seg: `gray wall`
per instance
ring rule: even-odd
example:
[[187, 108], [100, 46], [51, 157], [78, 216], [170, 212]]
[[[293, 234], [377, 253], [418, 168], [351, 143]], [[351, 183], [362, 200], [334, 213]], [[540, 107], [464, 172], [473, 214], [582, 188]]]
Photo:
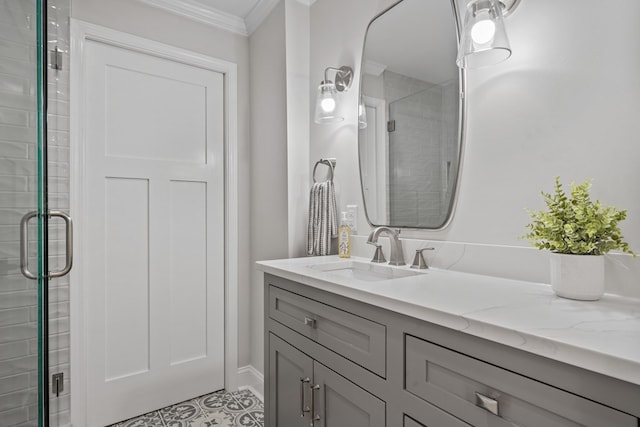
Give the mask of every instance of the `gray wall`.
[[[310, 82], [311, 106], [314, 107], [316, 90], [323, 77], [325, 67], [353, 66], [355, 76], [360, 75], [360, 61], [366, 27], [371, 19], [383, 8], [380, 0], [319, 0], [312, 4], [310, 22]], [[358, 204], [359, 219], [357, 229], [359, 234], [368, 234], [369, 227], [365, 219], [360, 187], [357, 141], [357, 110], [359, 78], [356, 77], [349, 92], [340, 94], [341, 107], [345, 120], [335, 124], [317, 124], [312, 121], [310, 125], [310, 168], [320, 157], [335, 157], [337, 161], [334, 178], [338, 208], [338, 212], [345, 210], [346, 204]], [[387, 5], [394, 3], [386, 0]]]
[[280, 2], [258, 29], [249, 37], [251, 68], [251, 124], [252, 146], [251, 177], [251, 286], [250, 306], [243, 300], [244, 309], [240, 312], [251, 317], [251, 364], [262, 372], [263, 364], [262, 354], [263, 344], [263, 294], [262, 275], [255, 270], [254, 261], [267, 259], [288, 258], [288, 248], [287, 153], [285, 34], [285, 9], [284, 2]]
[[[602, 19], [600, 2], [593, 0], [525, 0], [506, 22], [514, 54], [506, 63], [468, 72], [468, 112], [467, 141], [458, 206], [451, 226], [441, 232], [404, 233], [418, 238], [497, 245], [527, 246], [526, 242], [519, 239], [528, 220], [524, 207], [539, 208], [543, 206], [539, 191], [552, 189], [554, 176], [560, 175], [565, 182], [594, 178], [593, 195], [606, 203], [629, 209], [629, 219], [621, 225], [626, 238], [634, 248], [640, 249], [640, 199], [637, 195], [636, 183], [640, 181], [640, 170], [637, 166], [640, 147], [635, 141], [639, 133], [640, 87], [637, 77], [640, 67], [640, 3], [635, 0], [620, 0], [616, 5], [616, 19]], [[323, 0], [315, 3], [311, 10], [311, 92], [320, 80], [324, 66], [355, 65], [358, 76], [364, 34], [368, 22], [377, 13], [391, 4], [393, 0]], [[352, 90], [343, 96], [346, 120], [339, 124], [321, 125], [311, 124], [311, 161], [318, 156], [337, 156], [336, 183], [341, 207], [348, 203], [362, 204], [358, 177], [356, 125], [357, 91]], [[363, 235], [369, 228], [361, 215], [358, 229]]]

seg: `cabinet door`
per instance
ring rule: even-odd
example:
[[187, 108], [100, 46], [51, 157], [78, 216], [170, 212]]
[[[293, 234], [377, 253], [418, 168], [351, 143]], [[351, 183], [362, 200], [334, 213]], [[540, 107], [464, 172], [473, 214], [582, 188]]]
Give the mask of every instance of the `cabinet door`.
[[416, 413], [409, 416], [405, 414], [403, 418], [403, 427], [471, 427], [471, 425], [464, 422], [447, 413], [444, 412], [426, 403], [425, 402], [423, 409], [420, 413]]
[[312, 359], [273, 334], [269, 334], [269, 341], [270, 362], [269, 371], [269, 390], [266, 396], [268, 409], [268, 427], [308, 427], [310, 423], [310, 401], [311, 397], [310, 386], [313, 375], [313, 363]]
[[420, 423], [419, 423], [411, 418], [405, 416], [404, 419], [403, 427], [427, 427]]
[[315, 415], [319, 417], [315, 423], [315, 427], [384, 427], [386, 423], [386, 414], [385, 403], [358, 386], [318, 362], [314, 362], [314, 384], [320, 387], [314, 392], [315, 400]]

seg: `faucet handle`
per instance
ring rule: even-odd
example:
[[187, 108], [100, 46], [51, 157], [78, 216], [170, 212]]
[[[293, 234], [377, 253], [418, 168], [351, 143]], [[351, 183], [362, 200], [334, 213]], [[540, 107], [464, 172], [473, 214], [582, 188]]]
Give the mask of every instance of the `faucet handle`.
[[430, 247], [426, 247], [428, 248], [417, 249], [416, 252], [413, 262], [410, 268], [419, 269], [427, 269], [429, 268], [425, 260], [423, 255], [423, 251], [428, 250], [433, 250], [436, 248]]
[[369, 242], [368, 240], [367, 244], [375, 245], [376, 249], [373, 258], [370, 262], [377, 263], [385, 263], [386, 261], [382, 249], [382, 245], [378, 243], [374, 242]]

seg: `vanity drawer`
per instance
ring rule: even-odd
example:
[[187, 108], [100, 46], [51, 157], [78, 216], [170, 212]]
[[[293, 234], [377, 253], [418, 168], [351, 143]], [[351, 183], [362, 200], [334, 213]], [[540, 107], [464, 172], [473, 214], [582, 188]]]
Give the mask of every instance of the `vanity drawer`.
[[281, 323], [384, 378], [386, 371], [386, 326], [377, 323], [316, 301], [301, 296], [271, 285], [269, 289], [269, 317]]
[[405, 386], [408, 391], [475, 426], [520, 426], [524, 427], [595, 426], [638, 427], [638, 420], [634, 417], [575, 395], [420, 339], [406, 334], [405, 347]]

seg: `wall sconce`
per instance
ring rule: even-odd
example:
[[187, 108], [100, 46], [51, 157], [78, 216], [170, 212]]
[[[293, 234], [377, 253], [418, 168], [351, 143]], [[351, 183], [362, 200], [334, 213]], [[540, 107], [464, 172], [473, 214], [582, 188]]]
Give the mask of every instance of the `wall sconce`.
[[[339, 122], [345, 119], [339, 114], [337, 92], [342, 92], [347, 90], [351, 85], [353, 78], [353, 68], [346, 66], [338, 68], [329, 67], [325, 69], [324, 75], [324, 79], [319, 85], [317, 93], [315, 113], [315, 122], [320, 124], [325, 123]], [[328, 71], [335, 71], [335, 83], [328, 79]]]
[[457, 65], [461, 68], [477, 68], [502, 62], [511, 56], [511, 50], [505, 29], [503, 18], [509, 15], [515, 8], [521, 0], [473, 0], [468, 3], [465, 14], [462, 34], [458, 48]]

